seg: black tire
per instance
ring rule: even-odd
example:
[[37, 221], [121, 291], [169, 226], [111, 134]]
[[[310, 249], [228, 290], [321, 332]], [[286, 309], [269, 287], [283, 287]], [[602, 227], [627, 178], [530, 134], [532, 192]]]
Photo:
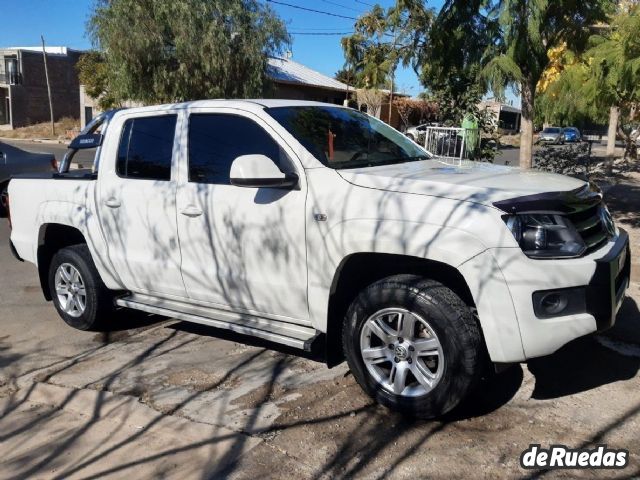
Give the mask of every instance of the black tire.
[[[344, 323], [342, 336], [344, 353], [354, 377], [367, 394], [386, 407], [414, 417], [429, 418], [441, 416], [456, 407], [470, 392], [480, 378], [483, 370], [483, 352], [481, 331], [470, 308], [450, 289], [438, 282], [413, 275], [396, 275], [381, 280], [364, 289], [353, 302], [348, 310]], [[436, 334], [441, 345], [444, 362], [440, 379], [433, 389], [425, 394], [416, 396], [398, 395], [386, 389], [369, 372], [363, 360], [360, 347], [361, 332], [367, 320], [375, 313], [388, 308], [402, 308], [420, 316]]]
[[0, 185], [0, 218], [5, 218], [9, 215], [4, 205], [3, 199], [6, 194], [7, 196], [8, 183], [9, 182], [1, 184]]
[[[107, 318], [114, 312], [113, 294], [103, 283], [93, 261], [88, 247], [84, 244], [79, 244], [61, 249], [54, 255], [50, 264], [48, 276], [49, 287], [55, 307], [62, 319], [69, 325], [80, 330], [100, 331], [105, 327]], [[65, 312], [56, 292], [56, 273], [61, 264], [69, 264], [79, 272], [86, 291], [86, 298], [84, 311], [77, 317]]]

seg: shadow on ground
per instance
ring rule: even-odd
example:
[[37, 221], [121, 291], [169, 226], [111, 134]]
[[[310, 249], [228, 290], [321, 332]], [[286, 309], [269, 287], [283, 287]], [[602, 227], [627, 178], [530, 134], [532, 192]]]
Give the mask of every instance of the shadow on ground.
[[[188, 466], [186, 474], [206, 478], [253, 478], [285, 475], [303, 478], [350, 478], [363, 475], [378, 479], [396, 475], [408, 464], [413, 468], [436, 468], [432, 471], [473, 474], [473, 462], [464, 458], [471, 451], [487, 450], [487, 458], [498, 458], [500, 462], [513, 462], [510, 473], [518, 473], [517, 458], [523, 447], [515, 442], [527, 442], [541, 435], [561, 439], [575, 427], [571, 424], [533, 425], [528, 421], [536, 416], [547, 418], [554, 405], [543, 402], [512, 402], [523, 383], [524, 373], [522, 366], [516, 366], [499, 375], [488, 376], [462, 405], [444, 418], [436, 421], [422, 421], [404, 417], [378, 406], [363, 394], [350, 375], [337, 375], [333, 380], [305, 386], [296, 391], [283, 391], [282, 382], [288, 370], [301, 368], [301, 356], [314, 362], [321, 360], [317, 352], [306, 354], [261, 340], [217, 329], [180, 322], [161, 325], [162, 317], [136, 314], [121, 321], [120, 330], [95, 339], [105, 346], [121, 341], [136, 342], [136, 338], [127, 338], [125, 327], [143, 329], [159, 326], [163, 333], [135, 356], [101, 380], [100, 389], [82, 424], [76, 428], [55, 432], [33, 448], [8, 455], [0, 463], [19, 478], [40, 475], [62, 478], [73, 476], [96, 478], [110, 474], [120, 476], [148, 466], [159, 476], [167, 474], [184, 455], [200, 455], [205, 447], [211, 458]], [[108, 395], [125, 371], [139, 369], [169, 352], [174, 352], [196, 337], [210, 337], [250, 345], [221, 372], [217, 381], [202, 389], [195, 389], [168, 410], [144, 422], [117, 402], [123, 397]], [[572, 342], [550, 357], [530, 361], [528, 366], [535, 379], [532, 400], [549, 400], [593, 389], [637, 376], [640, 358], [621, 354], [589, 336]], [[189, 426], [184, 424], [174, 432], [176, 443], [140, 453], [140, 445], [151, 442], [165, 420], [181, 416], [188, 406], [206, 401], [206, 395], [224, 388], [233, 379], [246, 374], [247, 370], [264, 371], [263, 385], [246, 396], [244, 421], [230, 430], [224, 419], [213, 416], [205, 419], [221, 429], [203, 440], [188, 442]], [[24, 422], [12, 421], [12, 411], [27, 408], [35, 387], [11, 394], [0, 411], [0, 442], [23, 444], [34, 438], [32, 432], [45, 430], [68, 405], [75, 401], [79, 391], [70, 392], [53, 411], [44, 413]], [[636, 302], [627, 299], [617, 324], [605, 337], [616, 340], [640, 341], [628, 333], [640, 331], [640, 316]], [[640, 412], [640, 405], [630, 401], [628, 410], [618, 415], [608, 414], [606, 425], [583, 435], [585, 445], [603, 440], [607, 434], [633, 420]], [[77, 452], [99, 427], [103, 418], [118, 410], [122, 419], [111, 436], [94, 451]], [[50, 368], [38, 381], [46, 384], [59, 373], [86, 360], [85, 356], [64, 365]], [[260, 419], [271, 410], [276, 412], [270, 426], [261, 426]], [[134, 421], [137, 426], [133, 433], [128, 433], [125, 428]]]
[[[536, 399], [553, 399], [597, 388], [603, 385], [635, 377], [640, 369], [640, 356], [624, 355], [612, 348], [606, 347], [593, 336], [587, 336], [571, 342], [552, 355], [528, 361], [528, 368], [537, 380], [532, 397]], [[603, 338], [626, 342], [623, 344], [638, 345], [638, 351], [640, 355], [640, 314], [636, 303], [632, 298], [627, 297], [618, 315], [616, 326], [603, 333]]]

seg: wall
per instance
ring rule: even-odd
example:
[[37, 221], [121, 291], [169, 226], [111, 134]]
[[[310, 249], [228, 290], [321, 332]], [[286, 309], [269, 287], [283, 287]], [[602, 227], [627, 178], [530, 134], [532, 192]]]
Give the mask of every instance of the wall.
[[[50, 121], [49, 103], [43, 57], [41, 53], [21, 51], [21, 63], [22, 85], [13, 85], [11, 90], [13, 119], [13, 126], [18, 127], [43, 122]], [[67, 55], [47, 54], [47, 63], [51, 88], [54, 115], [54, 119], [58, 120], [64, 117], [79, 118], [79, 84], [78, 77], [75, 67], [79, 57], [79, 52], [69, 51]]]

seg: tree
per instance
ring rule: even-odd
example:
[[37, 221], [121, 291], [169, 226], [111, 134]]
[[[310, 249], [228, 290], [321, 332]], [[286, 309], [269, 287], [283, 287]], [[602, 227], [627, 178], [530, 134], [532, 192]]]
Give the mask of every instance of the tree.
[[76, 65], [80, 82], [85, 88], [86, 93], [97, 100], [98, 105], [102, 111], [121, 106], [121, 102], [118, 98], [117, 94], [110, 88], [109, 82], [108, 67], [102, 53], [95, 51], [90, 51], [82, 55]]
[[266, 83], [267, 58], [280, 53], [290, 40], [284, 24], [270, 8], [255, 0], [99, 0], [88, 24], [88, 30], [94, 44], [105, 56], [109, 88], [118, 99], [129, 99], [149, 103], [173, 102], [206, 98], [241, 98], [263, 96]]
[[408, 125], [410, 116], [418, 110], [417, 103], [419, 101], [404, 97], [402, 97], [393, 101], [393, 105], [394, 105], [403, 124], [404, 129], [406, 129]]
[[[626, 152], [635, 158], [637, 151], [633, 144], [629, 131], [625, 131], [624, 124], [635, 120], [640, 113], [640, 5], [631, 5], [613, 17], [609, 29], [602, 34], [592, 36], [590, 40], [591, 47], [584, 56], [589, 59], [590, 75], [583, 87], [596, 106], [610, 110], [607, 156], [613, 156], [614, 152], [616, 131], [626, 139]], [[619, 122], [620, 118], [626, 121]]]
[[571, 123], [580, 118], [587, 118], [602, 122], [609, 121], [607, 156], [614, 156], [616, 134], [622, 136], [626, 143], [626, 154], [635, 158], [636, 152], [628, 126], [635, 121], [640, 113], [640, 38], [637, 34], [640, 30], [640, 5], [630, 5], [626, 9], [620, 8], [617, 14], [611, 18], [610, 25], [598, 29], [600, 33], [590, 36], [589, 47], [579, 58], [569, 51], [565, 56], [570, 59], [565, 61], [561, 72], [542, 93], [540, 114], [555, 122], [567, 121]]
[[[518, 89], [521, 97], [522, 115], [522, 130], [520, 154], [520, 166], [530, 169], [532, 160], [533, 125], [536, 91], [536, 87], [549, 63], [548, 51], [564, 43], [574, 51], [580, 52], [584, 47], [589, 34], [589, 27], [606, 18], [608, 7], [612, 2], [604, 0], [498, 0], [489, 4], [486, 8], [488, 16], [497, 18], [499, 24], [498, 37], [485, 49], [483, 77], [487, 80], [487, 85], [495, 94], [502, 95], [506, 86], [511, 85]], [[461, 0], [455, 0], [455, 3], [466, 3]]]
[[[447, 0], [433, 22], [429, 34], [429, 40], [422, 49], [416, 52], [416, 63], [420, 76], [421, 82], [434, 97], [445, 100], [445, 105], [442, 105], [447, 119], [457, 124], [468, 110], [472, 110], [485, 92], [479, 77], [481, 63], [485, 50], [496, 41], [498, 25], [496, 20], [483, 13], [484, 0], [471, 0], [465, 1]], [[455, 113], [448, 112], [452, 106], [460, 111]], [[474, 90], [470, 96], [469, 92], [470, 88]]]
[[334, 78], [339, 81], [350, 86], [354, 86], [356, 81], [356, 75], [354, 70], [349, 68], [342, 68], [335, 73]]
[[343, 37], [341, 41], [347, 65], [355, 71], [358, 86], [369, 88], [380, 88], [390, 86], [393, 91], [393, 75], [400, 61], [406, 66], [412, 65], [416, 58], [414, 52], [425, 45], [433, 16], [433, 11], [424, 7], [424, 2], [417, 0], [396, 0], [395, 5], [385, 10], [377, 4], [367, 13], [359, 18], [354, 25], [354, 35]]
[[356, 92], [356, 98], [359, 109], [362, 105], [366, 106], [368, 114], [377, 118], [380, 118], [381, 107], [386, 95], [381, 91], [377, 89], [358, 89]]

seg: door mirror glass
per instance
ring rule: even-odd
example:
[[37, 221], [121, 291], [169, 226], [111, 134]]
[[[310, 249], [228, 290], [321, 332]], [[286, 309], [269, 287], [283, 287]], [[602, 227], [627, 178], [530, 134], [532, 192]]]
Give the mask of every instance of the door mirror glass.
[[74, 150], [95, 148], [101, 145], [103, 136], [99, 134], [87, 134], [85, 135], [80, 135], [74, 138], [70, 144], [69, 148]]
[[258, 154], [238, 156], [232, 163], [230, 173], [230, 183], [237, 186], [258, 188], [263, 187], [267, 187], [294, 188], [298, 183], [298, 176], [294, 173], [283, 173], [272, 159], [264, 155]]

